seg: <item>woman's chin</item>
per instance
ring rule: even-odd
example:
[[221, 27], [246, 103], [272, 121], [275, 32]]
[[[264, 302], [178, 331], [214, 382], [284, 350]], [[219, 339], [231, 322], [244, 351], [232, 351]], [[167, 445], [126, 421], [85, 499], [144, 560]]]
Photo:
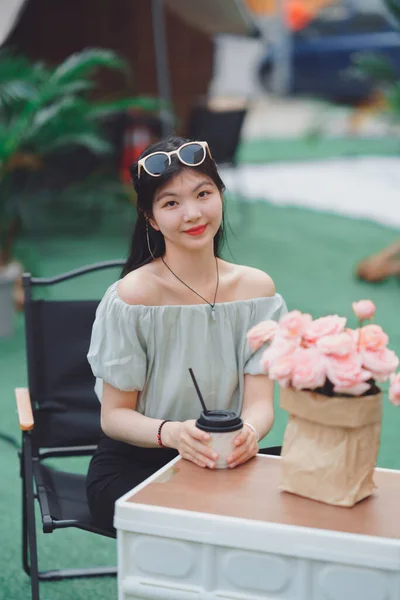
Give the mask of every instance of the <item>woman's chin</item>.
[[191, 235], [184, 233], [180, 234], [179, 237], [173, 238], [166, 238], [167, 246], [170, 244], [176, 247], [188, 250], [201, 250], [209, 246], [213, 246], [214, 242], [214, 238], [217, 232], [214, 232], [214, 227], [212, 230], [207, 227], [207, 230], [203, 233], [199, 235]]
[[185, 238], [183, 239], [184, 245], [187, 248], [196, 249], [200, 249], [214, 243], [213, 242], [214, 236], [208, 232], [205, 232], [204, 234], [197, 236], [192, 236], [185, 234]]

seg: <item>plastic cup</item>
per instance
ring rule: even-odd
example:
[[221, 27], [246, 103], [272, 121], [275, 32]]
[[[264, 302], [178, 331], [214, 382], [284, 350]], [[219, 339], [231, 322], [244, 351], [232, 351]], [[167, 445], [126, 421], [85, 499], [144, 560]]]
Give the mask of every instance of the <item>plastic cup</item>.
[[234, 450], [233, 441], [238, 434], [239, 430], [243, 428], [243, 422], [241, 418], [232, 411], [224, 410], [208, 410], [207, 413], [202, 412], [199, 418], [196, 422], [196, 426], [200, 429], [210, 434], [211, 438], [208, 444], [218, 455], [215, 468], [220, 469], [227, 468], [228, 466], [226, 459]]

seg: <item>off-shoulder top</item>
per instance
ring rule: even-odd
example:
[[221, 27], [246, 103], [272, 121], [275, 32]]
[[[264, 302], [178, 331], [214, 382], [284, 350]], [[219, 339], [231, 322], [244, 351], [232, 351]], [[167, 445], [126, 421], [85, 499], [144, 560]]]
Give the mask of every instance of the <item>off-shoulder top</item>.
[[109, 287], [97, 309], [88, 356], [89, 363], [96, 378], [96, 392], [101, 400], [102, 380], [123, 391], [139, 390], [137, 411], [149, 417], [184, 421], [198, 417], [201, 407], [188, 368], [192, 368], [208, 409], [229, 409], [241, 413], [245, 374], [261, 374], [260, 359], [263, 348], [253, 353], [246, 339], [247, 331], [261, 321], [269, 319], [278, 320], [286, 311], [286, 305], [281, 295], [228, 302], [216, 303], [214, 320], [211, 315], [211, 307], [207, 304], [155, 306], [126, 304], [119, 296], [116, 282]]

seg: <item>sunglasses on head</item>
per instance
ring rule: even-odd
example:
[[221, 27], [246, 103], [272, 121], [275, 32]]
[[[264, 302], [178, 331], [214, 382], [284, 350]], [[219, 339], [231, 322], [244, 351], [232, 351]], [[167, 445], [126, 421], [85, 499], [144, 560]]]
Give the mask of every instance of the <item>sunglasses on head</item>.
[[204, 162], [207, 153], [207, 151], [211, 159], [212, 157], [207, 142], [201, 142], [196, 141], [185, 143], [177, 149], [170, 152], [158, 151], [150, 154], [138, 161], [138, 177], [140, 178], [141, 169], [143, 168], [149, 176], [158, 177], [171, 165], [171, 157], [175, 154], [183, 165], [194, 167], [194, 166], [198, 166]]

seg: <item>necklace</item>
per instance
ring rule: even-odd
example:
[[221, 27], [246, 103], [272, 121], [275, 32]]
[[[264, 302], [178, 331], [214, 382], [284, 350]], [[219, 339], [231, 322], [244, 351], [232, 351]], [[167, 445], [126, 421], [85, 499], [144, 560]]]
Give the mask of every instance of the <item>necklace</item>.
[[211, 307], [211, 315], [214, 321], [215, 319], [215, 310], [216, 298], [218, 290], [219, 284], [219, 273], [217, 257], [215, 257], [216, 262], [217, 282], [214, 297], [213, 303], [211, 303], [192, 288], [187, 284], [179, 277], [175, 274], [165, 261], [161, 255], [162, 261], [167, 268], [178, 280], [199, 297]]

